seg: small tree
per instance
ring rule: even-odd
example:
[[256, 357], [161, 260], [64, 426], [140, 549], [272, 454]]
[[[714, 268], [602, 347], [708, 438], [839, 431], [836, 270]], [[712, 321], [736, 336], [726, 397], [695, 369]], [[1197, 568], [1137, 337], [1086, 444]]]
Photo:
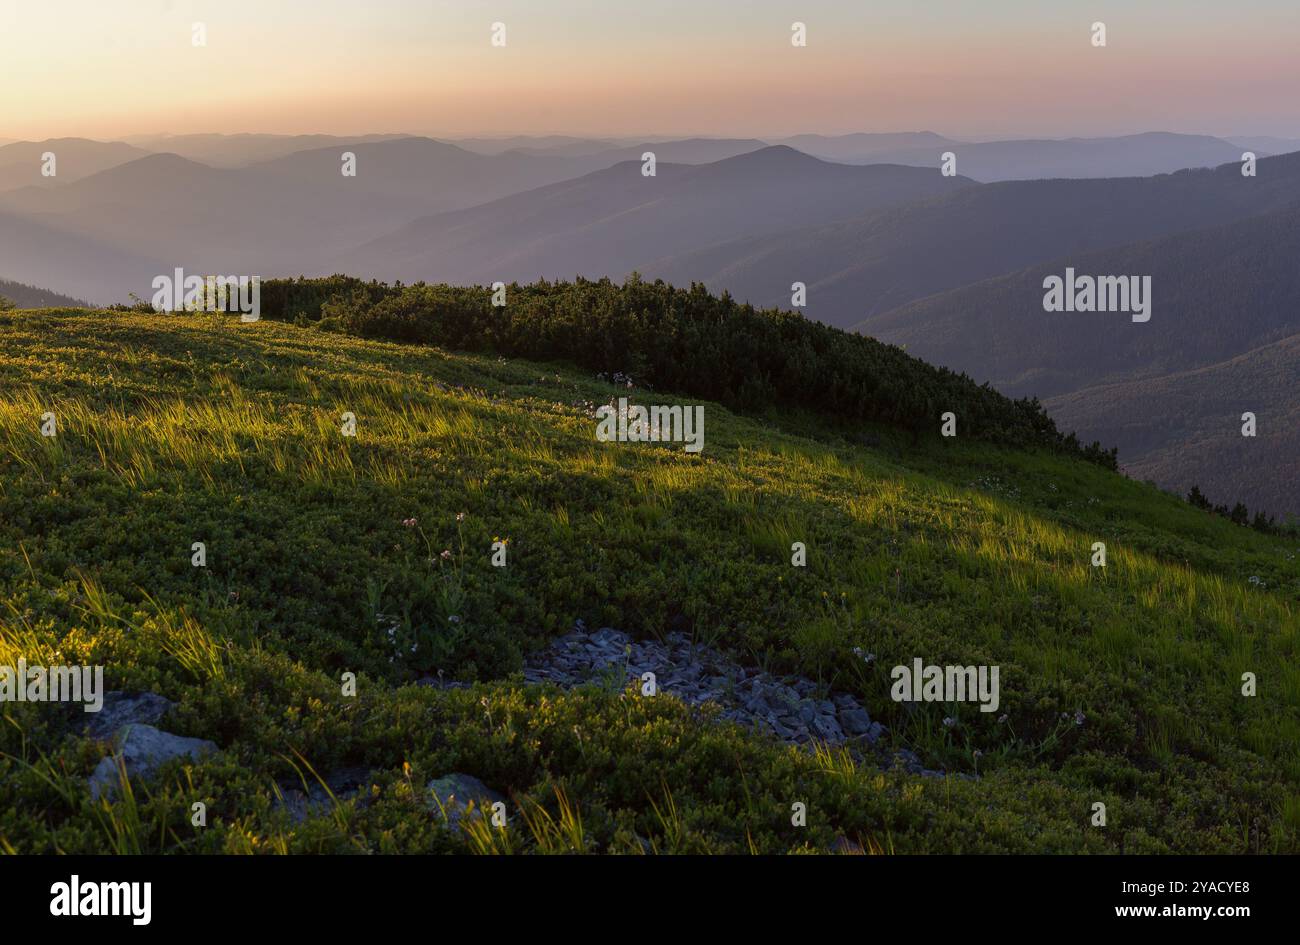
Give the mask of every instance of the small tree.
[[3, 296], [0, 296], [0, 311], [7, 311], [15, 308], [15, 303]]

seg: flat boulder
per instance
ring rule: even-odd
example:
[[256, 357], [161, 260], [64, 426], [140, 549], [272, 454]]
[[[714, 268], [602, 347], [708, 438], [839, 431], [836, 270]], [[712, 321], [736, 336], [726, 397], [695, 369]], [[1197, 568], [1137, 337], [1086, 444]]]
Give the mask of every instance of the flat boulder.
[[165, 763], [177, 758], [199, 759], [202, 755], [217, 751], [217, 745], [212, 741], [184, 737], [161, 731], [148, 724], [129, 724], [119, 729], [114, 738], [114, 752], [100, 761], [89, 779], [92, 798], [98, 799], [102, 796], [111, 798], [116, 794], [120, 781], [118, 767], [119, 760], [124, 764], [128, 777], [149, 778]]
[[90, 714], [85, 733], [91, 738], [100, 741], [108, 741], [125, 725], [133, 724], [156, 725], [175, 704], [169, 700], [152, 692], [131, 694], [121, 691], [111, 691], [105, 694], [102, 708], [97, 712]]
[[501, 794], [489, 788], [479, 779], [471, 775], [460, 773], [452, 773], [432, 780], [426, 785], [429, 797], [427, 802], [431, 809], [445, 812], [449, 825], [455, 828], [467, 813], [472, 801], [475, 814], [490, 810], [493, 804], [507, 800]]

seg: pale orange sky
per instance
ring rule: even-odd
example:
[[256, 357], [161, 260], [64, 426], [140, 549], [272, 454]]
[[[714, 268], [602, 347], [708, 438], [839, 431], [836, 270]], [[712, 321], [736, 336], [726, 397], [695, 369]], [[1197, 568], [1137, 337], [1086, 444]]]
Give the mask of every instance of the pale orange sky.
[[[928, 129], [960, 136], [1103, 134], [1149, 130], [1300, 136], [1300, 2], [1269, 0], [1143, 0], [923, 0], [850, 4], [841, 0], [658, 0], [526, 0], [440, 2], [422, 0], [4, 0], [0, 14], [0, 137], [33, 139], [76, 135], [104, 138], [155, 132], [409, 132], [446, 136], [480, 134], [691, 134], [772, 136], [797, 133]], [[808, 47], [792, 47], [789, 32], [795, 19], [807, 23]], [[1092, 22], [1106, 22], [1108, 46], [1099, 50], [1090, 43]], [[193, 47], [190, 27], [198, 20], [207, 26], [207, 46]], [[506, 48], [489, 44], [492, 23], [506, 23]]]

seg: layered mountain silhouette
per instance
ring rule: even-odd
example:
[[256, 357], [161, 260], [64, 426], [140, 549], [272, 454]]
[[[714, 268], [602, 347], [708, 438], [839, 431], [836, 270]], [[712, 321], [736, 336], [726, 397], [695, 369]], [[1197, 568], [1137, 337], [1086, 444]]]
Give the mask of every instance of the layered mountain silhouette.
[[586, 167], [590, 170], [627, 160], [639, 160], [646, 151], [653, 151], [658, 159], [667, 162], [693, 164], [712, 162], [767, 147], [770, 143], [754, 138], [663, 138], [638, 140], [589, 139], [560, 136], [546, 136], [540, 137], [517, 136], [506, 138], [447, 139], [451, 143], [472, 152], [491, 155], [507, 153], [590, 158], [589, 166], [583, 162], [575, 163], [575, 167]]
[[466, 138], [449, 139], [458, 146], [470, 151], [483, 154], [497, 154], [510, 151], [525, 153], [578, 156], [612, 150], [626, 146], [631, 142], [610, 138], [589, 138], [561, 135], [531, 136], [518, 135], [514, 136]]
[[644, 265], [641, 271], [675, 282], [703, 281], [713, 290], [727, 290], [758, 305], [788, 305], [790, 278], [799, 278], [809, 286], [808, 314], [822, 321], [891, 339], [875, 318], [913, 300], [1066, 255], [1148, 239], [1268, 212], [1300, 198], [1300, 153], [1260, 160], [1257, 178], [1242, 177], [1239, 164], [1145, 178], [1019, 181], [964, 188], [946, 197], [883, 209], [851, 221], [741, 238], [695, 251], [667, 255]]
[[128, 136], [125, 142], [147, 152], [176, 154], [194, 161], [217, 167], [239, 167], [283, 157], [296, 152], [331, 147], [343, 148], [351, 145], [410, 137], [404, 134], [370, 134], [351, 137], [319, 134], [303, 135], [243, 134], [168, 134]]
[[430, 216], [334, 260], [327, 268], [363, 272], [383, 278], [482, 282], [625, 274], [649, 262], [668, 247], [685, 254], [737, 233], [778, 233], [801, 224], [853, 218], [875, 208], [958, 191], [972, 183], [964, 178], [947, 178], [932, 170], [881, 165], [857, 167], [824, 162], [780, 145], [701, 166], [658, 164], [655, 177], [644, 176], [640, 162], [628, 162], [579, 178], [459, 212]]
[[[185, 135], [106, 143], [75, 139], [0, 145], [0, 276], [101, 304], [149, 294], [152, 278], [181, 266], [191, 273], [278, 276], [346, 272], [367, 278], [479, 283], [640, 273], [683, 285], [697, 281], [760, 306], [790, 307], [793, 282], [807, 284], [807, 316], [872, 335], [1015, 395], [1041, 397], [1062, 426], [1118, 447], [1126, 469], [1180, 490], [1197, 481], [1215, 502], [1242, 500], [1275, 512], [1300, 512], [1295, 487], [1295, 370], [1300, 159], [1290, 140], [1153, 134], [1106, 138], [967, 143], [925, 131], [895, 134], [801, 135], [772, 145], [756, 139], [617, 140], [555, 136], [445, 141], [413, 136]], [[1069, 267], [1082, 274], [1152, 276], [1152, 321], [1134, 325], [1125, 315], [1044, 313], [1042, 279]], [[1239, 417], [1246, 410], [1258, 414], [1259, 437], [1241, 438]], [[44, 151], [58, 154], [58, 177], [39, 176]], [[1254, 178], [1241, 174], [1241, 151], [1260, 153]], [[958, 178], [939, 173], [940, 155], [956, 152]], [[356, 177], [341, 174], [344, 151], [356, 155]], [[645, 151], [656, 155], [656, 175], [642, 174]], [[1240, 389], [1244, 403], [1225, 404], [1223, 393]]]
[[1227, 140], [1210, 136], [1154, 132], [1114, 137], [1047, 139], [1018, 139], [972, 143], [926, 131], [918, 132], [829, 135], [806, 134], [764, 141], [753, 139], [692, 139], [669, 142], [624, 143], [557, 136], [543, 138], [461, 139], [452, 142], [474, 152], [493, 154], [513, 150], [523, 153], [609, 156], [622, 152], [627, 159], [637, 158], [643, 150], [657, 150], [660, 159], [676, 163], [705, 163], [772, 145], [784, 145], [828, 161], [858, 164], [888, 163], [937, 168], [945, 151], [957, 156], [957, 170], [964, 175], [985, 182], [1020, 179], [1146, 176], [1197, 167], [1212, 167], [1239, 159], [1244, 150], [1254, 150], [1260, 157], [1300, 149], [1300, 143], [1274, 138]]
[[[26, 187], [53, 187], [60, 183], [71, 182], [148, 155], [149, 151], [120, 142], [100, 142], [82, 138], [62, 138], [31, 142], [16, 142], [0, 146], [0, 192]], [[55, 154], [54, 176], [48, 177], [42, 174], [45, 153]]]
[[1273, 136], [1247, 136], [1243, 137], [1234, 137], [1230, 139], [1233, 144], [1246, 150], [1250, 150], [1262, 154], [1279, 154], [1300, 151], [1300, 138], [1285, 138]]
[[858, 133], [839, 135], [802, 134], [771, 141], [775, 145], [784, 145], [824, 159], [846, 163], [916, 163], [912, 161], [899, 161], [881, 160], [881, 156], [913, 153], [926, 155], [921, 166], [938, 167], [942, 151], [962, 146], [963, 142], [928, 131], [892, 133]]
[[[982, 142], [962, 142], [929, 133], [913, 135], [854, 135], [835, 138], [803, 136], [783, 142], [815, 155], [855, 163], [894, 163], [915, 166], [938, 167], [944, 152], [955, 154], [957, 171], [982, 182], [1050, 178], [1094, 178], [1156, 175], [1189, 168], [1212, 167], [1242, 158], [1242, 147], [1212, 136], [1155, 133], [1099, 138], [1035, 139]], [[1292, 149], [1281, 146], [1261, 150], [1257, 157]]]
[[[1191, 484], [1277, 512], [1300, 513], [1300, 448], [1300, 287], [1300, 201], [1283, 210], [1157, 240], [1064, 257], [1022, 271], [930, 297], [871, 320], [872, 332], [925, 360], [971, 374], [1012, 395], [1041, 397], [1057, 421], [1087, 441], [1099, 436], [1119, 448], [1121, 460], [1132, 473], [1186, 490]], [[1063, 274], [1067, 265], [1079, 274], [1150, 275], [1152, 288], [1150, 321], [1137, 324], [1121, 313], [1043, 311], [1044, 278]], [[1257, 436], [1243, 438], [1241, 417], [1246, 411], [1257, 415]], [[1231, 471], [1253, 468], [1249, 477]]]
[[[28, 221], [48, 228], [47, 236], [66, 232], [68, 245], [51, 252], [62, 264], [51, 283], [49, 267], [37, 262], [31, 276], [99, 302], [118, 301], [131, 292], [145, 294], [139, 272], [169, 272], [177, 265], [193, 271], [274, 275], [313, 271], [346, 250], [387, 234], [424, 215], [486, 203], [504, 196], [575, 177], [643, 153], [640, 146], [578, 157], [511, 151], [485, 156], [430, 138], [408, 137], [378, 141], [337, 143], [239, 167], [215, 167], [170, 153], [143, 155], [127, 144], [104, 149], [97, 158], [111, 167], [83, 177], [64, 176], [65, 159], [60, 155], [58, 184], [20, 186], [0, 193], [0, 238], [18, 242]], [[663, 154], [694, 160], [761, 147], [761, 142], [706, 139], [659, 144]], [[147, 261], [145, 267], [122, 267], [114, 278], [99, 262], [124, 255]], [[344, 177], [341, 157], [347, 151], [356, 156], [356, 177]], [[40, 175], [38, 150], [24, 158], [24, 173]], [[92, 286], [78, 273], [89, 270], [109, 276]], [[71, 149], [71, 167], [83, 167], [83, 150]], [[21, 275], [24, 271], [16, 258], [9, 267]], [[23, 147], [44, 150], [45, 142]]]

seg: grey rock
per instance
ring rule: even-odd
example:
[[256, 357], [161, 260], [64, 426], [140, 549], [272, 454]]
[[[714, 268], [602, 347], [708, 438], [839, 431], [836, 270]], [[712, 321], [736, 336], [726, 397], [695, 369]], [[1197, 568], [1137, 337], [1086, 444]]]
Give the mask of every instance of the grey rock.
[[156, 725], [175, 704], [169, 700], [152, 692], [129, 694], [122, 691], [110, 691], [104, 695], [103, 705], [99, 712], [87, 714], [89, 719], [85, 731], [90, 738], [101, 741], [108, 741], [122, 727], [129, 724]]
[[[489, 788], [479, 779], [471, 775], [460, 773], [453, 773], [431, 780], [426, 786], [429, 796], [427, 803], [432, 810], [445, 812], [450, 827], [456, 827], [467, 814], [474, 816], [489, 810], [494, 803], [506, 801], [503, 796]], [[473, 803], [473, 813], [468, 809]]]
[[[329, 812], [337, 801], [345, 801], [359, 796], [360, 786], [369, 780], [370, 769], [353, 767], [331, 772], [324, 777], [324, 785], [317, 781], [309, 781], [305, 791], [301, 780], [295, 786], [287, 781], [278, 783], [279, 796], [274, 803], [275, 807], [286, 809], [293, 823], [300, 824], [309, 818]], [[360, 804], [368, 803], [368, 798], [361, 798]]]
[[812, 724], [813, 729], [820, 738], [833, 744], [837, 744], [844, 741], [844, 734], [832, 716], [819, 716]]
[[575, 624], [575, 630], [554, 641], [548, 648], [529, 657], [524, 672], [525, 681], [551, 683], [570, 688], [605, 680], [609, 664], [627, 668], [629, 677], [637, 681], [644, 672], [655, 673], [661, 697], [676, 698], [691, 706], [715, 705], [719, 711], [712, 718], [735, 722], [775, 736], [785, 742], [809, 748], [813, 741], [845, 746], [858, 762], [875, 764], [885, 770], [893, 767], [924, 776], [944, 776], [924, 768], [917, 756], [897, 758], [875, 747], [886, 731], [849, 692], [828, 692], [810, 679], [794, 676], [776, 677], [755, 667], [743, 667], [721, 652], [694, 643], [686, 633], [673, 631], [658, 640], [635, 641], [614, 628], [603, 627], [591, 634]]
[[769, 720], [769, 724], [777, 736], [784, 741], [792, 741], [795, 737], [794, 731], [781, 724], [777, 719], [773, 718]]
[[203, 755], [217, 750], [216, 744], [211, 741], [174, 735], [145, 724], [129, 724], [120, 729], [114, 739], [114, 753], [102, 759], [90, 777], [89, 781], [92, 798], [98, 799], [102, 796], [114, 797], [119, 785], [118, 758], [124, 765], [129, 777], [149, 778], [164, 764], [172, 759], [186, 757], [197, 760]]
[[872, 722], [867, 712], [860, 708], [846, 708], [839, 711], [839, 721], [845, 732], [855, 736], [865, 735], [871, 730]]

